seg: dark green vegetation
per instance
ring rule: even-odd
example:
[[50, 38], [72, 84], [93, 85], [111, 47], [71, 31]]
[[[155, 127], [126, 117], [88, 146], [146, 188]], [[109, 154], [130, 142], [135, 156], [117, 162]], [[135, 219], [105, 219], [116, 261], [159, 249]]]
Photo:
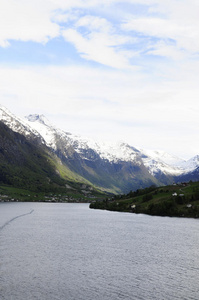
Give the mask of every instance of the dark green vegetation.
[[90, 208], [103, 209], [114, 211], [126, 212], [141, 213], [152, 215], [163, 216], [190, 217], [199, 218], [199, 182], [190, 182], [188, 183], [183, 183], [160, 187], [151, 186], [151, 187], [143, 189], [139, 189], [134, 192], [131, 191], [130, 193], [124, 195], [116, 196], [110, 199], [106, 198], [106, 200], [101, 201], [97, 201], [90, 204]]
[[101, 197], [104, 195], [99, 191], [97, 190], [84, 180], [79, 177], [65, 166], [61, 162], [56, 155], [49, 150], [46, 146], [38, 142], [34, 139], [33, 141], [18, 133], [14, 132], [1, 122], [0, 123], [0, 200], [10, 199], [21, 200], [38, 200], [43, 199], [51, 201], [57, 201], [62, 198], [68, 201], [76, 200], [81, 201], [88, 201], [94, 197]]

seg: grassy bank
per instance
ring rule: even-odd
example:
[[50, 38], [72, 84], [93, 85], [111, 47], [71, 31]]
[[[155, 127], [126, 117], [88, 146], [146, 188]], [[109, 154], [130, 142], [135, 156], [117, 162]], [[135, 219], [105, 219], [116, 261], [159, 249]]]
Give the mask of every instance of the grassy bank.
[[131, 192], [127, 194], [113, 197], [114, 198], [107, 198], [102, 201], [95, 201], [90, 204], [90, 208], [111, 210], [112, 211], [128, 212], [137, 213], [142, 213], [151, 215], [164, 216], [187, 217], [199, 218], [199, 182], [190, 182], [188, 183], [183, 183], [160, 187], [151, 186], [151, 187], [144, 189], [140, 189], [134, 192]]

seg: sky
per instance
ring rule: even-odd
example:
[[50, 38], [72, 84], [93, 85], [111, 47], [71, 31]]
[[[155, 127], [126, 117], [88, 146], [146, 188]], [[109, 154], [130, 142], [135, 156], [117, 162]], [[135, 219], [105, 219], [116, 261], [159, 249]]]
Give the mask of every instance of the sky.
[[13, 113], [21, 117], [34, 113], [43, 114], [56, 126], [66, 131], [100, 140], [111, 141], [124, 141], [132, 146], [147, 149], [162, 150], [186, 159], [199, 154], [199, 39], [199, 0], [33, 0], [0, 0], [0, 104], [6, 107]]

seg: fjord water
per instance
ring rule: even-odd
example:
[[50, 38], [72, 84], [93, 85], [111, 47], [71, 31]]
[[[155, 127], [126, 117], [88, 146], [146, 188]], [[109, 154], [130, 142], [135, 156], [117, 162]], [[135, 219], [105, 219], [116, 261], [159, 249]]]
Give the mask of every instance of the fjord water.
[[199, 299], [199, 220], [191, 219], [159, 217], [95, 210], [90, 210], [88, 204], [34, 203], [0, 203], [0, 300], [29, 300], [33, 299], [52, 300], [94, 300], [141, 299], [145, 300], [156, 299]]

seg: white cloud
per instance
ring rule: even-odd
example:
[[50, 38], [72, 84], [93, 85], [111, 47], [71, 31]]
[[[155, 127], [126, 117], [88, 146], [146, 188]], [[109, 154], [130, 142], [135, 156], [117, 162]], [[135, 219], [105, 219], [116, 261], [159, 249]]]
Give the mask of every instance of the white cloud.
[[183, 35], [184, 33], [184, 28], [183, 28], [177, 24], [173, 23], [169, 20], [158, 18], [146, 17], [148, 18], [137, 18], [132, 20], [128, 22], [122, 27], [128, 30], [133, 30], [149, 35], [156, 37], [169, 38], [174, 38], [178, 35]]
[[104, 65], [110, 66], [116, 68], [129, 68], [130, 66], [128, 59], [133, 55], [128, 51], [124, 51], [122, 47], [126, 44], [134, 42], [136, 40], [126, 35], [120, 35], [115, 32], [116, 31], [113, 25], [104, 18], [90, 15], [86, 15], [86, 16], [79, 18], [77, 22], [74, 25], [74, 29], [70, 28], [62, 31], [62, 33], [66, 41], [73, 43], [75, 47], [80, 54], [83, 58], [97, 62]]
[[0, 46], [5, 47], [9, 45], [9, 40], [32, 41], [40, 43], [45, 43], [49, 40], [54, 38], [60, 35], [60, 26], [56, 22], [61, 22], [65, 21], [70, 18], [70, 14], [64, 13], [65, 11], [70, 12], [70, 8], [84, 8], [97, 5], [99, 1], [95, 1], [67, 0], [68, 1], [62, 0], [33, 0], [35, 1], [27, 0], [0, 0], [0, 29]]
[[63, 30], [63, 35], [65, 39], [69, 42], [73, 43], [77, 50], [83, 58], [97, 62], [104, 65], [110, 66], [116, 68], [129, 68], [129, 64], [127, 55], [123, 51], [117, 50], [117, 46], [121, 46], [121, 43], [125, 43], [126, 39], [122, 37], [116, 35], [112, 35], [112, 36], [107, 33], [101, 32], [93, 32], [85, 36], [84, 36], [74, 29]]
[[29, 1], [21, 0], [17, 1], [11, 0], [7, 1], [1, 0], [0, 2], [1, 6], [0, 15], [0, 46], [7, 46], [9, 40], [33, 41], [41, 43], [45, 43], [50, 39], [55, 37], [59, 35], [59, 26], [50, 20], [51, 12], [52, 7], [44, 5], [37, 0], [33, 1]]
[[104, 18], [102, 18], [90, 15], [86, 15], [86, 16], [79, 18], [75, 25], [75, 27], [85, 27], [89, 28], [89, 31], [94, 30], [99, 30], [105, 32], [113, 31], [112, 30], [112, 26], [110, 22], [109, 22]]
[[36, 67], [15, 69], [11, 68], [0, 68], [0, 93], [1, 103], [14, 112], [21, 115], [32, 113], [43, 113], [59, 126], [67, 131], [109, 139], [122, 139], [134, 146], [160, 148], [181, 155], [191, 156], [199, 145], [197, 128], [199, 127], [198, 113], [199, 109], [198, 105], [199, 89], [197, 84], [198, 72], [198, 66], [185, 66], [181, 68], [193, 74], [189, 81], [181, 73], [179, 68], [179, 74], [175, 73], [171, 81], [167, 80], [161, 83], [150, 82], [148, 78], [138, 73], [115, 71], [83, 67]]
[[[129, 68], [130, 64], [130, 58], [145, 53], [167, 57], [175, 59], [185, 55], [189, 55], [199, 51], [199, 18], [198, 20], [199, 7], [197, 2], [193, 0], [185, 0], [180, 2], [176, 0], [160, 1], [153, 0], [149, 1], [145, 0], [127, 0], [123, 2], [120, 0], [103, 1], [95, 0], [37, 0], [33, 1], [27, 0], [0, 0], [1, 7], [0, 14], [0, 47], [7, 47], [10, 40], [31, 41], [39, 43], [45, 43], [54, 38], [63, 35], [67, 42], [72, 43], [83, 58], [116, 68]], [[115, 5], [120, 3], [129, 4], [141, 4], [146, 6], [146, 11], [135, 12], [133, 9], [128, 11], [123, 10], [117, 20], [117, 26], [106, 12], [114, 11]], [[89, 14], [84, 15], [84, 11], [88, 12], [92, 8], [93, 15]], [[100, 16], [100, 12], [103, 12], [106, 17]], [[143, 38], [143, 35], [150, 38], [150, 44], [148, 38]], [[160, 41], [152, 40], [157, 37]], [[173, 40], [173, 45], [170, 44], [170, 40]], [[119, 27], [123, 29], [118, 33]]]
[[164, 41], [160, 41], [156, 43], [152, 46], [152, 50], [150, 46], [149, 47], [149, 51], [148, 49], [147, 54], [151, 54], [153, 55], [165, 57], [173, 59], [175, 61], [181, 60], [187, 57], [185, 52], [186, 51], [180, 50], [175, 46], [168, 42]]
[[[105, 7], [111, 5], [112, 1], [63, 1], [46, 0], [38, 1], [22, 0], [14, 1], [0, 0], [2, 8], [0, 12], [0, 26], [3, 30], [0, 31], [0, 46], [5, 47], [9, 46], [9, 41], [13, 40], [28, 41], [33, 41], [39, 43], [45, 43], [58, 36], [62, 33], [65, 39], [74, 45], [83, 58], [90, 60], [109, 66], [119, 68], [129, 68], [129, 59], [133, 54], [130, 55], [124, 48], [124, 44], [134, 41], [128, 37], [130, 36], [117, 34], [113, 24], [104, 18], [99, 16], [88, 15], [81, 17], [82, 9], [92, 7]], [[83, 34], [80, 29], [83, 28], [89, 32], [87, 35]], [[65, 22], [65, 29], [64, 27], [59, 23]]]
[[[157, 3], [149, 9], [150, 14], [148, 16], [144, 16], [140, 17], [132, 16], [122, 25], [122, 28], [128, 31], [135, 31], [147, 36], [160, 39], [164, 41], [165, 39], [172, 40], [175, 42], [176, 51], [180, 52], [186, 50], [188, 55], [192, 54], [199, 51], [199, 21], [198, 17], [199, 11], [199, 4], [195, 1], [182, 1], [180, 2], [175, 0], [169, 1]], [[162, 48], [161, 55], [165, 52], [167, 56], [167, 49], [163, 50]], [[159, 50], [154, 52], [154, 54], [158, 54]], [[154, 40], [154, 47], [156, 47], [155, 42]], [[166, 48], [169, 46], [165, 44]]]

